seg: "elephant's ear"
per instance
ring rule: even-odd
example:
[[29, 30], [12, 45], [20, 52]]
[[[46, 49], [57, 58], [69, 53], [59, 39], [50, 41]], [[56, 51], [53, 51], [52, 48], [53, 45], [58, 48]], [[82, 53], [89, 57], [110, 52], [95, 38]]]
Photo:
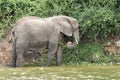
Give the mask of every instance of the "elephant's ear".
[[56, 26], [57, 30], [63, 33], [67, 36], [72, 36], [72, 29], [71, 25], [67, 19], [63, 17], [60, 16], [58, 17], [53, 18], [54, 24], [55, 22], [55, 28]]
[[78, 22], [75, 18], [71, 18], [69, 19], [71, 23], [71, 24], [74, 29], [78, 28]]

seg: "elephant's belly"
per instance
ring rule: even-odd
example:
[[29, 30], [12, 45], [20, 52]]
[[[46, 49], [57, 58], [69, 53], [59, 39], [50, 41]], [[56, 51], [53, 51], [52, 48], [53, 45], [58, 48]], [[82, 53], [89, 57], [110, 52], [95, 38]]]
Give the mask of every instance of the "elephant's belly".
[[30, 43], [29, 48], [39, 49], [42, 48], [47, 48], [47, 42], [33, 42], [35, 43]]

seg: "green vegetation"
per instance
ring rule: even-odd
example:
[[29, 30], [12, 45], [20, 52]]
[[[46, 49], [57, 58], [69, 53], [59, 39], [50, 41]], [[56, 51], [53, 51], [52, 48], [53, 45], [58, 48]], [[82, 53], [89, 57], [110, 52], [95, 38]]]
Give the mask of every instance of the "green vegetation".
[[[79, 21], [80, 37], [81, 41], [92, 42], [90, 43], [80, 43], [77, 47], [77, 48], [73, 50], [69, 50], [65, 48], [64, 47], [64, 51], [63, 58], [64, 56], [63, 63], [66, 64], [74, 64], [72, 63], [78, 64], [82, 62], [80, 61], [95, 62], [100, 62], [105, 61], [110, 62], [112, 58], [110, 57], [105, 57], [104, 55], [104, 51], [102, 46], [96, 43], [98, 39], [103, 39], [103, 40], [110, 36], [110, 37], [114, 37], [116, 34], [120, 29], [120, 0], [0, 0], [0, 38], [5, 34], [5, 30], [7, 29], [11, 29], [15, 22], [19, 19], [25, 16], [29, 16], [27, 15], [33, 16], [46, 17], [58, 15], [65, 15], [70, 16], [75, 18]], [[44, 62], [44, 58], [43, 60], [41, 59], [42, 65]]]
[[54, 67], [56, 66], [48, 67], [31, 67], [15, 68], [11, 68], [3, 67], [5, 68], [1, 67], [0, 70], [0, 80], [5, 80], [9, 79], [14, 80], [119, 80], [120, 78], [120, 70], [119, 68], [120, 66], [106, 65], [102, 65], [86, 64], [82, 64], [84, 65], [72, 66], [68, 66]]
[[[63, 49], [63, 55], [62, 64], [67, 65], [77, 65], [81, 64], [85, 62], [86, 63], [97, 63], [101, 64], [103, 63], [110, 64], [108, 63], [115, 64], [118, 62], [120, 62], [120, 60], [119, 56], [107, 55], [105, 55], [105, 52], [103, 46], [99, 45], [101, 44], [95, 43], [87, 43], [81, 42], [83, 43], [79, 43], [79, 44], [76, 48], [71, 50], [72, 49], [67, 49], [66, 46], [63, 47], [64, 51]], [[24, 66], [41, 66], [45, 65], [47, 57], [47, 53], [42, 53], [40, 59], [36, 62], [26, 62], [25, 61]], [[52, 65], [56, 65], [56, 59], [55, 57], [52, 63]]]
[[[79, 64], [83, 61], [86, 62], [84, 61], [89, 62], [91, 62], [89, 63], [94, 62], [101, 62], [102, 57], [104, 56], [103, 51], [104, 51], [102, 46], [98, 44], [85, 43], [81, 43], [77, 46], [78, 47], [72, 50], [67, 49], [65, 48], [63, 56], [63, 62], [66, 64]], [[68, 56], [70, 57], [67, 57]]]
[[8, 27], [9, 28], [20, 18], [24, 16], [32, 15], [42, 17], [47, 17], [57, 15], [66, 15], [77, 18], [79, 22], [80, 32], [80, 37], [83, 38], [89, 38], [87, 39], [96, 41], [97, 38], [104, 38], [111, 34], [111, 35], [115, 35], [116, 32], [120, 30], [120, 4], [119, 6], [120, 1], [118, 0], [24, 0], [1, 0], [0, 3], [0, 34], [1, 36], [4, 32], [4, 29]]

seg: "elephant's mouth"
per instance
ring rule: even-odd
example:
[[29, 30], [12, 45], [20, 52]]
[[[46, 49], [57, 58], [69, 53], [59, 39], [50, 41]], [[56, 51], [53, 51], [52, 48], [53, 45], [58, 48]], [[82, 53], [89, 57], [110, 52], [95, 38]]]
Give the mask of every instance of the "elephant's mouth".
[[78, 44], [78, 40], [76, 39], [72, 36], [68, 37], [70, 36], [63, 35], [63, 36], [65, 43], [70, 42], [75, 43], [73, 44]]
[[75, 40], [73, 36], [69, 37], [65, 35], [63, 35], [64, 40], [66, 44], [67, 48], [72, 49], [73, 49], [77, 46], [75, 45], [79, 43], [78, 42], [76, 38]]
[[65, 42], [65, 43], [69, 42], [69, 41], [73, 43], [75, 40], [73, 37], [74, 36], [69, 36], [71, 37], [64, 35], [63, 34], [63, 38]]

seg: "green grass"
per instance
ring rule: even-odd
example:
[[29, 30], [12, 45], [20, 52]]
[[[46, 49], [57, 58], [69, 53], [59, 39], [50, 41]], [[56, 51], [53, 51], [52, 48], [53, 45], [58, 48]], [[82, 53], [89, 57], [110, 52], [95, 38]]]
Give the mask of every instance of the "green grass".
[[55, 66], [47, 67], [26, 67], [16, 68], [0, 67], [0, 80], [9, 80], [7, 79], [12, 80], [120, 80], [120, 65], [98, 65], [94, 64], [90, 65], [86, 64], [87, 65], [80, 65], [74, 66], [76, 65], [72, 66], [74, 65], [68, 66], [70, 65], [65, 66], [61, 66], [59, 67]]

